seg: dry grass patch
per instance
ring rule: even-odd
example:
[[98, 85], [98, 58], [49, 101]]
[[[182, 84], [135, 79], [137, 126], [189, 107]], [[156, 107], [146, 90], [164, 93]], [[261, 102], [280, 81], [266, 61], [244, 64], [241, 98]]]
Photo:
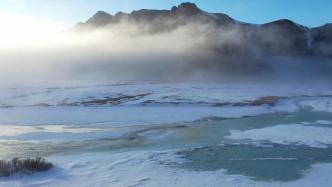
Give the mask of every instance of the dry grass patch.
[[45, 159], [38, 157], [40, 158], [32, 159], [31, 158], [23, 159], [15, 158], [10, 161], [2, 160], [0, 160], [0, 177], [6, 177], [11, 176], [17, 173], [30, 174], [32, 174], [36, 172], [41, 172], [46, 171], [52, 168], [53, 167], [52, 163], [45, 161]]
[[251, 105], [254, 106], [266, 105], [273, 106], [277, 103], [280, 98], [281, 100], [281, 97], [275, 96], [269, 96], [265, 97], [262, 97], [253, 101], [252, 103], [251, 101]]

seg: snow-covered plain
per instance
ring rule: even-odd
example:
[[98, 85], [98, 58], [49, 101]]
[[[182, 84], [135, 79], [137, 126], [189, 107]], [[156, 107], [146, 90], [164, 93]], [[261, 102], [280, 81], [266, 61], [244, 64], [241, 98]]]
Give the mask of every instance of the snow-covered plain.
[[332, 95], [332, 87], [319, 87], [311, 88], [301, 86], [297, 87], [286, 85], [258, 85], [234, 84], [188, 83], [148, 83], [144, 82], [138, 83], [122, 82], [120, 83], [106, 84], [106, 83], [94, 85], [88, 84], [81, 84], [78, 86], [56, 86], [50, 87], [41, 85], [32, 87], [21, 87], [1, 88], [0, 99], [0, 103], [2, 107], [34, 106], [124, 106], [147, 105], [202, 105], [222, 105], [243, 103], [247, 103], [261, 97], [270, 96], [288, 97], [297, 96], [302, 96], [310, 98], [310, 96], [322, 96], [323, 98], [319, 103], [328, 102], [330, 98], [324, 98]]
[[16, 155], [22, 157], [41, 154], [57, 166], [48, 172], [25, 176], [19, 175], [7, 178], [0, 178], [0, 186], [222, 186], [329, 186], [332, 180], [329, 174], [332, 170], [332, 163], [315, 163], [302, 177], [292, 181], [272, 181], [256, 180], [251, 176], [228, 174], [226, 168], [215, 171], [194, 171], [181, 169], [163, 164], [173, 160], [178, 163], [177, 150], [216, 145], [223, 143], [267, 142], [285, 145], [297, 145], [327, 149], [332, 146], [332, 87], [310, 87], [282, 85], [219, 84], [191, 83], [123, 82], [119, 83], [85, 84], [60, 86], [2, 87], [0, 94], [0, 157], [10, 158]]
[[[115, 154], [96, 153], [81, 154], [79, 160], [76, 155], [69, 155], [49, 159], [64, 166], [61, 168], [57, 168], [48, 173], [37, 174], [34, 176], [17, 176], [10, 179], [6, 179], [0, 182], [4, 186], [26, 186], [30, 187], [39, 186], [115, 186], [123, 187], [134, 186], [173, 186], [177, 187], [190, 186], [228, 186], [245, 187], [249, 186], [262, 187], [268, 186], [275, 187], [283, 186], [288, 187], [301, 187], [324, 186], [328, 187], [332, 183], [332, 178], [330, 174], [332, 170], [332, 164], [318, 164], [314, 165], [310, 172], [308, 172], [304, 178], [294, 181], [288, 182], [265, 182], [252, 180], [248, 177], [237, 175], [227, 175], [224, 170], [208, 172], [199, 172], [178, 170], [158, 164], [155, 157], [164, 157], [170, 155], [166, 154], [153, 152], [131, 152], [127, 153]], [[66, 162], [70, 159], [70, 163]]]

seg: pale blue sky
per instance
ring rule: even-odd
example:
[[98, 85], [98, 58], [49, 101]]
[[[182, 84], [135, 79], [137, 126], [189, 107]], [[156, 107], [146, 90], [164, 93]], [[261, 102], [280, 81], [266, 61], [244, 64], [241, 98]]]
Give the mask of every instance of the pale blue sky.
[[[264, 23], [278, 19], [287, 18], [304, 25], [312, 27], [319, 26], [332, 21], [332, 0], [191, 0], [195, 3], [202, 9], [211, 12], [220, 12], [225, 13], [240, 21], [255, 23]], [[22, 16], [27, 16], [48, 19], [60, 23], [69, 27], [79, 21], [85, 21], [98, 10], [103, 10], [113, 14], [119, 11], [128, 12], [144, 8], [151, 9], [169, 9], [173, 6], [185, 1], [182, 0], [0, 0], [0, 13], [5, 12]]]

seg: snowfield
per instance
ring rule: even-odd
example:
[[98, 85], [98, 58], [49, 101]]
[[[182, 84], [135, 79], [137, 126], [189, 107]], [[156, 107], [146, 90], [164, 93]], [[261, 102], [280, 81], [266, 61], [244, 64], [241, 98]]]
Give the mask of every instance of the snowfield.
[[[332, 164], [320, 164], [314, 165], [312, 169], [307, 174], [305, 178], [291, 182], [264, 182], [254, 181], [247, 177], [236, 175], [226, 175], [225, 170], [221, 170], [210, 172], [199, 172], [178, 170], [163, 166], [158, 163], [158, 159], [164, 159], [165, 156], [172, 156], [168, 154], [153, 152], [130, 152], [123, 154], [106, 154], [102, 153], [92, 154], [81, 154], [79, 160], [76, 155], [61, 156], [50, 158], [50, 160], [65, 167], [57, 168], [48, 173], [43, 173], [32, 176], [18, 176], [0, 181], [0, 185], [17, 187], [24, 186], [28, 187], [41, 186], [82, 186], [86, 187], [95, 186], [116, 186], [120, 187], [137, 186], [145, 186], [149, 187], [160, 186], [173, 186], [177, 187], [190, 186], [214, 186], [245, 187], [249, 186], [262, 187], [268, 186], [275, 187], [283, 186], [288, 187], [297, 187], [330, 186], [332, 179], [330, 174], [332, 171]], [[167, 157], [167, 159], [173, 160], [177, 158]], [[66, 162], [71, 159], [70, 163]]]
[[324, 127], [320, 127], [306, 126], [298, 124], [290, 124], [286, 125], [281, 125], [260, 129], [256, 129], [245, 131], [231, 131], [231, 135], [227, 138], [234, 139], [247, 139], [259, 141], [268, 140], [275, 143], [284, 144], [302, 144], [314, 147], [323, 147], [327, 144], [332, 144], [332, 128]]
[[[298, 87], [282, 85], [278, 86], [274, 85], [269, 86], [265, 85], [223, 84], [173, 83], [137, 83], [123, 82], [125, 83], [103, 84], [92, 85], [90, 84], [84, 84], [77, 86], [54, 86], [52, 87], [44, 86], [4, 88], [1, 88], [0, 99], [0, 103], [2, 107], [36, 106], [117, 106], [150, 105], [201, 105], [218, 106], [236, 104], [248, 104], [253, 101], [262, 97], [271, 96], [286, 97], [305, 96], [309, 99], [312, 96], [318, 96], [327, 97], [332, 95], [332, 88], [325, 88], [317, 87], [313, 88]], [[325, 98], [318, 103], [329, 102], [331, 98]]]
[[[183, 158], [178, 158], [177, 151], [200, 147], [238, 144], [243, 145], [267, 142], [274, 145], [304, 146], [316, 150], [330, 150], [332, 145], [332, 87], [311, 87], [279, 85], [211, 84], [141, 82], [137, 83], [127, 82], [118, 83], [82, 84], [50, 86], [40, 85], [27, 87], [2, 87], [0, 94], [0, 158], [5, 159], [15, 157], [43, 156], [54, 164], [55, 168], [48, 172], [29, 175], [18, 175], [7, 178], [0, 178], [0, 186], [117, 186], [121, 187], [138, 186], [307, 186], [329, 186], [332, 182], [332, 161], [318, 157], [317, 162], [308, 164], [308, 166], [299, 171], [302, 175], [289, 181], [267, 181], [242, 174], [229, 174], [225, 168], [214, 171], [196, 171], [179, 168], [167, 163], [174, 162], [182, 162]], [[252, 160], [259, 162], [299, 162], [288, 157], [277, 158], [261, 155]]]

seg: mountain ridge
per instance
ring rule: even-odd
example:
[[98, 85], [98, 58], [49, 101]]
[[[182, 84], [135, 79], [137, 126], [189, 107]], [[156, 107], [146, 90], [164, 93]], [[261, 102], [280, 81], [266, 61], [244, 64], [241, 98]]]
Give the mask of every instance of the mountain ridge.
[[160, 10], [144, 9], [133, 11], [130, 13], [119, 12], [113, 15], [103, 11], [99, 11], [84, 23], [80, 23], [76, 25], [75, 29], [80, 31], [84, 30], [87, 31], [112, 25], [124, 22], [149, 25], [151, 28], [150, 32], [153, 33], [167, 31], [191, 23], [210, 24], [218, 28], [227, 29], [232, 29], [236, 28], [241, 34], [241, 36], [245, 36], [245, 42], [251, 43], [267, 54], [276, 54], [281, 55], [286, 54], [315, 55], [328, 57], [332, 57], [332, 33], [332, 24], [329, 23], [319, 27], [311, 28], [294, 22], [294, 21], [287, 19], [281, 19], [263, 24], [254, 24], [242, 22], [236, 20], [226, 14], [220, 13], [209, 13], [200, 9], [193, 3], [186, 2], [177, 6], [173, 6], [170, 10]]
[[[120, 11], [114, 15], [110, 14], [105, 11], [101, 10], [97, 11], [94, 15], [85, 22], [81, 22], [79, 23], [86, 24], [90, 24], [94, 17], [95, 18], [107, 15], [107, 16], [111, 17], [115, 16], [115, 17], [119, 16], [119, 14], [127, 15], [136, 14], [142, 12], [147, 12], [164, 13], [168, 13], [175, 14], [176, 12], [182, 14], [187, 14], [191, 15], [204, 12], [206, 12], [200, 9], [199, 9], [195, 3], [185, 2], [177, 6], [173, 6], [170, 10], [148, 9], [133, 10], [131, 13], [125, 13], [121, 11]], [[332, 23], [327, 23], [323, 25], [314, 27], [309, 27], [295, 22], [289, 19], [283, 18], [282, 19], [278, 19], [273, 21], [261, 24], [255, 24], [241, 21], [237, 21], [238, 23], [256, 25], [266, 25], [276, 23], [281, 23], [285, 22], [289, 23], [310, 29], [313, 29], [323, 27], [327, 25], [332, 25]], [[231, 20], [236, 21], [228, 15], [220, 12], [216, 13], [208, 13], [210, 14], [219, 17], [219, 15], [225, 16], [226, 17]]]

